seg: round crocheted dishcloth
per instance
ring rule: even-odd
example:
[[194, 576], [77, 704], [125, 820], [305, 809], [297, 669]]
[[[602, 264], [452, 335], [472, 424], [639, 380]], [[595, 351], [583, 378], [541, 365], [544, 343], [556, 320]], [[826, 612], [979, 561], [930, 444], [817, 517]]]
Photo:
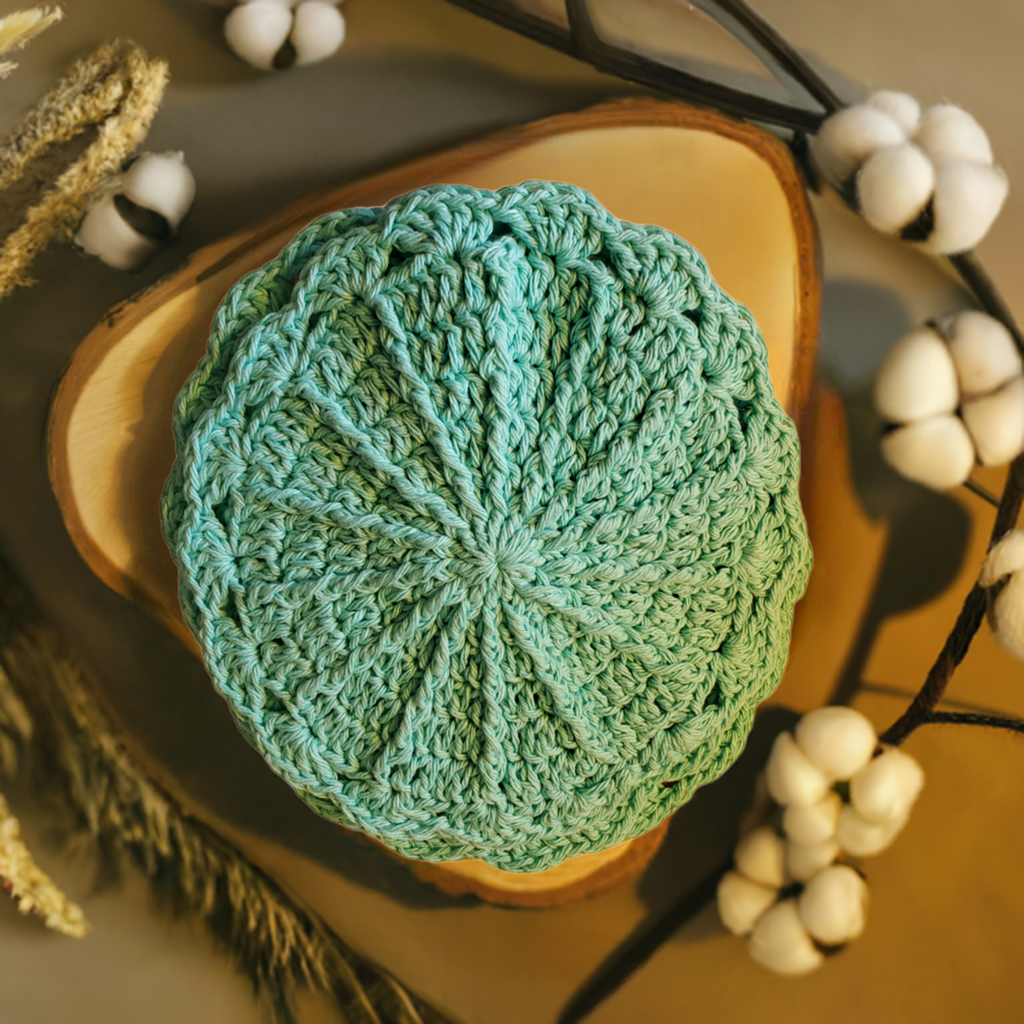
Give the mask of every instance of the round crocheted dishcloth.
[[353, 209], [325, 216], [306, 228], [274, 260], [234, 285], [215, 316], [207, 354], [179, 397], [174, 420], [178, 456], [163, 499], [164, 532], [180, 571], [180, 603], [213, 679], [247, 738], [315, 811], [417, 860], [481, 859], [501, 869], [533, 871], [628, 840], [652, 828], [733, 762], [745, 741], [756, 707], [778, 684], [786, 659], [793, 608], [806, 583], [811, 557], [798, 495], [797, 433], [773, 394], [764, 344], [750, 313], [718, 288], [698, 252], [665, 229], [620, 222], [585, 192], [569, 185], [534, 182], [490, 192], [442, 185], [404, 195], [380, 209]]

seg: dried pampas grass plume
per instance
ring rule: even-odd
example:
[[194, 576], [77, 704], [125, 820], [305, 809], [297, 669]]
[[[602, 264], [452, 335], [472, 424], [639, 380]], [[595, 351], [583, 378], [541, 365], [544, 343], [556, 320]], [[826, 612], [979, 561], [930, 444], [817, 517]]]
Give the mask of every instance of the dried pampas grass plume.
[[163, 96], [168, 78], [166, 62], [150, 58], [132, 42], [118, 41], [100, 47], [94, 53], [76, 62], [55, 89], [44, 97], [0, 145], [0, 300], [16, 287], [31, 283], [26, 270], [53, 237], [71, 240], [96, 192], [120, 170], [124, 161], [144, 139]]
[[[10, 13], [0, 18], [0, 56], [23, 47], [33, 38], [63, 17], [63, 11], [59, 8], [39, 7]], [[6, 77], [17, 67], [16, 63], [9, 61], [0, 61], [0, 78]]]
[[21, 839], [19, 822], [11, 813], [4, 797], [0, 794], [0, 879], [20, 911], [25, 914], [34, 913], [42, 918], [49, 928], [77, 938], [84, 937], [90, 929], [81, 908], [69, 900], [37, 865], [32, 855]]

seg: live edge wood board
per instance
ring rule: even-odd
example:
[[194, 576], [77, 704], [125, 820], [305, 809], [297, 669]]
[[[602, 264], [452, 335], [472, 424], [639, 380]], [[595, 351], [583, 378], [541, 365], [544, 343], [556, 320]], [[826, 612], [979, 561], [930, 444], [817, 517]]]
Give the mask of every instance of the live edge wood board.
[[[56, 394], [51, 411], [48, 452], [50, 476], [69, 534], [88, 565], [110, 588], [136, 602], [198, 657], [200, 648], [182, 620], [177, 600], [177, 575], [159, 530], [159, 498], [174, 457], [171, 423], [172, 401], [205, 350], [212, 314], [227, 290], [244, 274], [271, 259], [305, 225], [321, 214], [348, 207], [381, 205], [395, 196], [431, 183], [461, 183], [488, 189], [532, 179], [563, 180], [588, 189], [619, 218], [667, 227], [699, 248], [722, 288], [751, 308], [766, 340], [774, 388], [799, 426], [805, 426], [812, 386], [821, 292], [816, 231], [799, 175], [787, 147], [767, 132], [708, 111], [650, 99], [628, 99], [542, 120], [415, 160], [366, 179], [316, 193], [267, 220], [198, 251], [177, 271], [112, 309], [79, 346]], [[523, 875], [498, 871], [479, 862], [411, 865], [417, 873], [451, 892], [472, 892], [495, 902], [546, 907], [598, 892], [639, 873], [657, 850], [665, 827], [604, 853], [576, 858], [549, 871]]]

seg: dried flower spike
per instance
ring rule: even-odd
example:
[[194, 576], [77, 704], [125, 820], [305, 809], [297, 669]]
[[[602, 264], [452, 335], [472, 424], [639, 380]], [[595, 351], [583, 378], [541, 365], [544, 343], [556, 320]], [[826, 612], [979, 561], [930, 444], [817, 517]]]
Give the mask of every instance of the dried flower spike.
[[44, 919], [47, 927], [73, 937], [84, 937], [90, 929], [80, 907], [70, 901], [38, 866], [21, 838], [19, 822], [11, 813], [4, 797], [0, 794], [0, 880], [23, 914], [35, 913]]
[[[63, 17], [63, 11], [59, 8], [38, 7], [10, 13], [0, 18], [0, 56], [22, 48], [31, 40]], [[17, 68], [17, 64], [10, 61], [0, 61], [0, 78], [4, 78]]]

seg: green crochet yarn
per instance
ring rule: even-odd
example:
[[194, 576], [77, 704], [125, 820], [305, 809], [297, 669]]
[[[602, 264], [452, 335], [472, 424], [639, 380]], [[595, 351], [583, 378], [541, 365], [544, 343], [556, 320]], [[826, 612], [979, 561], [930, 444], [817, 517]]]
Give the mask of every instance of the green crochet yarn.
[[697, 251], [666, 230], [618, 221], [586, 193], [570, 185], [533, 182], [492, 192], [442, 185], [410, 193], [379, 209], [353, 209], [325, 216], [302, 231], [279, 256], [232, 287], [213, 320], [208, 352], [178, 398], [175, 414], [177, 459], [163, 499], [164, 532], [180, 571], [181, 609], [204, 650], [208, 670], [250, 742], [317, 812], [415, 859], [480, 859], [505, 870], [539, 870], [648, 832], [733, 762], [744, 744], [757, 705], [777, 686], [786, 660], [793, 607], [805, 587], [811, 554], [798, 496], [799, 459], [796, 432], [774, 397], [763, 341], [749, 312], [720, 290]]

